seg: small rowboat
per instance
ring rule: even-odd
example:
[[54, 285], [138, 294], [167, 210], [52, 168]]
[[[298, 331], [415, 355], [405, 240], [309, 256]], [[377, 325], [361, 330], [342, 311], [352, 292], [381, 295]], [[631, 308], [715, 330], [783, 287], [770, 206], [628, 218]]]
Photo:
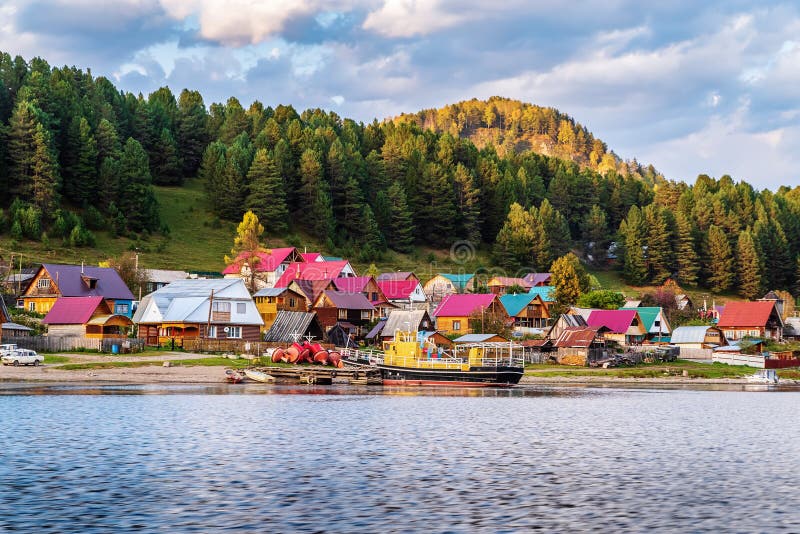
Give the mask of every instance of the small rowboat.
[[275, 379], [273, 376], [261, 371], [256, 370], [252, 369], [246, 369], [244, 372], [247, 378], [258, 382], [267, 383], [274, 383]]
[[238, 383], [242, 381], [244, 377], [239, 371], [232, 369], [226, 369], [225, 373], [226, 375], [226, 380], [230, 383]]

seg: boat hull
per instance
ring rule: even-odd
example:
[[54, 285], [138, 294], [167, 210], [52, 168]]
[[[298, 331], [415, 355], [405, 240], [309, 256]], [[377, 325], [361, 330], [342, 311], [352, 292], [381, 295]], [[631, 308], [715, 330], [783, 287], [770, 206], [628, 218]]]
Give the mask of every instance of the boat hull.
[[387, 386], [444, 386], [467, 387], [508, 387], [518, 384], [524, 372], [523, 367], [474, 367], [467, 371], [451, 369], [425, 369], [379, 365], [383, 382]]

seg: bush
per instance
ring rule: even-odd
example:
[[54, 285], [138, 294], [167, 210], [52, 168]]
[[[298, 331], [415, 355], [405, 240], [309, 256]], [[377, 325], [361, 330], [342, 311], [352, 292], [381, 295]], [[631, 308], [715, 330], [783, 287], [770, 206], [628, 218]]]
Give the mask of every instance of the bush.
[[79, 225], [73, 228], [69, 237], [69, 245], [73, 247], [94, 247], [96, 243], [96, 239], [93, 233], [87, 229]]
[[90, 206], [85, 210], [83, 219], [85, 223], [86, 228], [93, 230], [102, 230], [105, 225], [105, 221], [101, 213], [93, 206]]

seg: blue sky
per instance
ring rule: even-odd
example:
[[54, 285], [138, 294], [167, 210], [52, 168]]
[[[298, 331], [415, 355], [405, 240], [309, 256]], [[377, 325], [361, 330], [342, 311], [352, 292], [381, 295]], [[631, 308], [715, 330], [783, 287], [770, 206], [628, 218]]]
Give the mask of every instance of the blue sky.
[[246, 106], [256, 98], [266, 105], [292, 104], [299, 110], [318, 106], [358, 120], [369, 121], [476, 97], [505, 96], [559, 109], [586, 126], [620, 156], [653, 164], [669, 178], [693, 182], [697, 174], [729, 175], [761, 187], [800, 186], [800, 5], [796, 2], [695, 1], [649, 2], [619, 0], [556, 2], [532, 0], [479, 1], [475, 0], [114, 0], [4, 0], [0, 5], [0, 49], [29, 58], [38, 55], [55, 65], [72, 64], [110, 78], [122, 90], [147, 93], [166, 84], [177, 94], [184, 87], [200, 90], [208, 104], [235, 96]]

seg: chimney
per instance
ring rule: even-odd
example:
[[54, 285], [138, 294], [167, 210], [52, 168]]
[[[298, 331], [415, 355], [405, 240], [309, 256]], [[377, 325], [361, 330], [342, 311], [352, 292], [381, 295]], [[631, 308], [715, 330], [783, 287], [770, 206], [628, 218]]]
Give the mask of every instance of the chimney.
[[81, 268], [81, 275], [84, 275], [84, 262], [82, 259]]

